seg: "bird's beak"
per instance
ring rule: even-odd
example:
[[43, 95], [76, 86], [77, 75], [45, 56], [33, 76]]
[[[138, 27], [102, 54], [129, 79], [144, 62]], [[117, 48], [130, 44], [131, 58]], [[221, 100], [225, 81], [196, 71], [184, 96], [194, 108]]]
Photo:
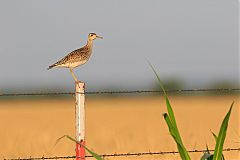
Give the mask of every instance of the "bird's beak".
[[103, 39], [103, 37], [99, 36], [95, 36], [98, 38]]

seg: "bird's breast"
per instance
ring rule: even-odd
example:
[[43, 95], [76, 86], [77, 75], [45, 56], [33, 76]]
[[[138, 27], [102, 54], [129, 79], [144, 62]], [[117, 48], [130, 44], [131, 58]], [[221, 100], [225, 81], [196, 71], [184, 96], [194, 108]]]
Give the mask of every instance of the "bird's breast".
[[85, 64], [87, 61], [88, 60], [83, 60], [81, 61], [73, 62], [68, 65], [71, 66], [73, 68], [74, 68], [81, 65]]

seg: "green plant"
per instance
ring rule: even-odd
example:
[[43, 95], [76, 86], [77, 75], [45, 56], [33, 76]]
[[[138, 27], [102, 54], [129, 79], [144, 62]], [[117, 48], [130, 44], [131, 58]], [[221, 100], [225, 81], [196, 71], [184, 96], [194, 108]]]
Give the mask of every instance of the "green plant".
[[[176, 122], [173, 110], [171, 106], [170, 102], [165, 90], [162, 82], [156, 71], [153, 66], [149, 63], [149, 64], [153, 71], [156, 76], [159, 83], [160, 88], [162, 89], [164, 94], [164, 98], [166, 102], [167, 109], [167, 113], [164, 113], [163, 115], [166, 122], [168, 126], [169, 130], [170, 133], [177, 145], [178, 150], [180, 155], [183, 160], [190, 160], [190, 157], [181, 139], [180, 133], [179, 133]], [[231, 106], [222, 123], [218, 136], [217, 136], [214, 134], [213, 134], [216, 140], [216, 143], [214, 153], [212, 156], [210, 153], [210, 152], [204, 154], [201, 160], [220, 160], [224, 159], [222, 152], [225, 139], [229, 120], [231, 112], [234, 102], [231, 105]]]
[[169, 100], [165, 90], [162, 82], [160, 78], [155, 70], [151, 64], [149, 63], [158, 80], [160, 87], [163, 90], [165, 102], [166, 102], [167, 110], [168, 113], [164, 113], [163, 116], [168, 126], [169, 130], [169, 131], [171, 135], [175, 141], [177, 145], [178, 150], [180, 155], [183, 160], [190, 160], [190, 157], [184, 145], [183, 144], [180, 134], [178, 130], [175, 118], [174, 113]]
[[231, 106], [223, 121], [221, 125], [220, 130], [217, 137], [215, 136], [217, 138], [214, 152], [213, 160], [221, 160], [222, 156], [222, 152], [225, 139], [228, 126], [228, 123], [231, 113], [234, 102], [231, 105]]
[[84, 150], [88, 150], [86, 151], [91, 154], [96, 160], [104, 160], [104, 159], [100, 157], [102, 156], [100, 156], [94, 152], [89, 149], [85, 146], [81, 144], [73, 138], [68, 135], [65, 135], [57, 139], [56, 144], [55, 142], [55, 146], [61, 139], [66, 138], [67, 138], [72, 141], [80, 145], [86, 149]]
[[[218, 137], [217, 136], [214, 132], [211, 131], [212, 134], [216, 142], [217, 142]], [[224, 155], [222, 153], [222, 158], [220, 159], [225, 160]], [[213, 156], [213, 155], [212, 154], [212, 156]]]

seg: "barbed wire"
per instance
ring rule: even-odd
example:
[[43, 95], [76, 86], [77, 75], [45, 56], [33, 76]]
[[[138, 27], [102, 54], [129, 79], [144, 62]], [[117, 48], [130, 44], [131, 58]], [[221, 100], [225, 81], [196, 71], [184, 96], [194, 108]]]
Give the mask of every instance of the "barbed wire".
[[[80, 92], [51, 92], [33, 93], [0, 93], [0, 97], [20, 96], [46, 96], [63, 95], [73, 95], [77, 93], [82, 94], [88, 95], [101, 94], [132, 94], [151, 93], [163, 93], [163, 91], [157, 90], [123, 90], [121, 91], [88, 91], [84, 93]], [[239, 92], [240, 90], [240, 88], [217, 88], [214, 89], [180, 89], [166, 90], [167, 93], [188, 92]]]
[[[146, 152], [130, 153], [119, 153], [109, 154], [105, 154], [99, 155], [104, 158], [107, 157], [121, 157], [138, 156], [147, 156], [160, 155], [173, 154], [177, 154], [180, 152], [176, 151], [168, 151], [152, 152], [148, 151], [150, 152]], [[51, 159], [67, 159], [80, 158], [82, 157], [70, 156], [61, 156], [47, 157], [41, 156], [43, 157], [35, 157], [23, 158], [4, 158], [4, 160], [34, 160]], [[203, 150], [190, 150], [187, 152], [192, 153], [204, 153], [208, 151], [210, 152], [214, 151], [213, 149], [209, 150], [205, 150], [207, 149]], [[222, 152], [236, 151], [240, 151], [240, 148], [227, 148], [222, 150], [224, 151]], [[89, 155], [85, 156], [88, 158], [94, 156]]]

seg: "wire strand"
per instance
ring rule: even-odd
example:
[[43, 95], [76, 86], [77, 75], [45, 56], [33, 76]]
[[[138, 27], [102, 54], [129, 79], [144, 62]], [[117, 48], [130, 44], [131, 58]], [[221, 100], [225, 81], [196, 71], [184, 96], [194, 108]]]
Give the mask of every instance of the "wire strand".
[[[152, 152], [148, 151], [150, 152], [145, 152], [127, 153], [122, 153], [106, 154], [99, 155], [102, 157], [120, 157], [137, 156], [147, 156], [160, 155], [173, 154], [177, 154], [180, 152], [176, 151], [168, 151]], [[47, 157], [41, 156], [43, 157], [39, 157], [21, 158], [16, 158], [10, 159], [12, 158], [4, 158], [4, 160], [33, 160], [50, 159], [67, 159], [80, 158], [82, 157], [70, 156], [63, 156]], [[187, 152], [192, 153], [206, 153], [204, 152], [211, 151], [209, 152], [215, 151], [212, 149], [210, 150], [190, 150]], [[224, 151], [222, 152], [239, 151], [240, 151], [240, 148], [227, 148], [222, 150]], [[94, 156], [88, 155], [85, 157], [92, 157]]]
[[[88, 95], [107, 94], [132, 94], [151, 93], [163, 93], [163, 91], [155, 90], [123, 90], [121, 91], [88, 91], [84, 93], [78, 92], [51, 92], [33, 93], [0, 93], [0, 97], [5, 97], [24, 96], [46, 96], [63, 95], [73, 95], [76, 93]], [[240, 88], [221, 88], [219, 89], [182, 89], [166, 90], [166, 92], [171, 93], [190, 92], [239, 92], [240, 90]]]

